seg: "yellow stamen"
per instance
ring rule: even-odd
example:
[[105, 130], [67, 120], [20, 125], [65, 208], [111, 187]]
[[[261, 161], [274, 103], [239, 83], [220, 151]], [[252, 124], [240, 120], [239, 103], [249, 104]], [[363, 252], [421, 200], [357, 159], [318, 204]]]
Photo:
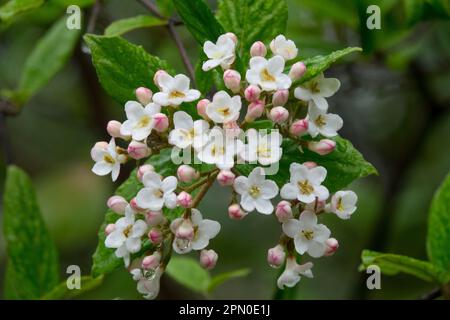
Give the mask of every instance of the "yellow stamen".
[[110, 164], [114, 164], [115, 162], [114, 158], [110, 155], [108, 154], [104, 156], [104, 161]]
[[266, 81], [274, 82], [276, 80], [275, 77], [272, 76], [266, 68], [264, 68], [261, 72], [261, 74], [260, 75], [263, 80]]
[[314, 189], [311, 185], [308, 180], [303, 180], [305, 181], [298, 181], [298, 183], [297, 184], [299, 189], [302, 194], [309, 195], [314, 191]]
[[231, 114], [230, 109], [229, 107], [222, 107], [224, 108], [219, 108], [218, 107], [217, 112], [223, 115], [224, 116], [229, 116]]
[[128, 225], [123, 231], [123, 234], [126, 236], [124, 237], [128, 237], [131, 231], [133, 226], [132, 225]]
[[185, 96], [185, 94], [179, 91], [175, 90], [171, 92], [169, 96], [171, 98], [184, 98]]
[[145, 116], [141, 118], [140, 118], [137, 124], [138, 129], [139, 128], [143, 128], [146, 127], [150, 124], [151, 118], [149, 116]]
[[254, 198], [257, 198], [260, 194], [261, 191], [259, 187], [254, 185], [252, 186], [251, 186], [249, 190], [249, 194]]
[[326, 122], [323, 116], [321, 115], [320, 115], [315, 119], [314, 123], [315, 121], [316, 126], [321, 127], [327, 124], [326, 123]]
[[312, 230], [306, 229], [307, 230], [302, 230], [301, 233], [307, 240], [312, 240], [314, 236], [314, 232]]
[[158, 198], [162, 198], [164, 194], [162, 190], [160, 189], [158, 189], [153, 192], [154, 196]]
[[336, 208], [339, 211], [344, 211], [344, 209], [342, 197], [339, 197], [337, 201]]

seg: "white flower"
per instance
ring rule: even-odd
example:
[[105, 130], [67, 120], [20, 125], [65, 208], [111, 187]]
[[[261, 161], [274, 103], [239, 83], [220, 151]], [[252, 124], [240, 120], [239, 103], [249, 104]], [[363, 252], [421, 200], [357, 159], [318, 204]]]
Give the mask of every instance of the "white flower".
[[166, 177], [163, 181], [161, 176], [154, 172], [147, 172], [143, 177], [142, 181], [145, 187], [139, 191], [136, 197], [136, 202], [137, 206], [141, 208], [146, 209], [153, 211], [157, 211], [162, 209], [164, 205], [168, 208], [172, 209], [176, 207], [176, 195], [174, 192], [177, 187], [177, 181], [176, 177], [172, 176]]
[[303, 211], [300, 215], [299, 220], [294, 219], [290, 219], [282, 225], [283, 232], [289, 237], [294, 239], [294, 242], [296, 250], [299, 254], [303, 254], [306, 252], [312, 257], [317, 258], [323, 256], [327, 248], [325, 241], [330, 237], [331, 232], [324, 224], [317, 224], [317, 217], [315, 213], [308, 211]]
[[[191, 211], [191, 220], [194, 231], [193, 238], [191, 239], [182, 239], [176, 238], [173, 242], [173, 247], [174, 251], [180, 254], [184, 254], [189, 252], [192, 250], [201, 250], [207, 247], [211, 238], [212, 240], [219, 232], [221, 228], [220, 224], [216, 221], [211, 220], [207, 219], [203, 219], [201, 212], [197, 209], [193, 208]], [[184, 218], [178, 218], [180, 225], [183, 219]], [[177, 225], [177, 221], [171, 223]]]
[[283, 73], [285, 62], [282, 56], [277, 55], [268, 60], [260, 56], [254, 57], [250, 59], [250, 69], [247, 71], [246, 76], [247, 81], [252, 85], [259, 85], [263, 91], [273, 91], [283, 89], [287, 89], [292, 85], [292, 81], [287, 75]]
[[333, 114], [328, 114], [324, 111], [318, 108], [315, 103], [311, 101], [309, 104], [308, 113], [306, 119], [308, 122], [308, 132], [313, 138], [320, 134], [326, 137], [333, 137], [337, 135], [337, 131], [341, 129], [343, 125], [343, 120], [339, 115]]
[[113, 182], [117, 179], [120, 171], [120, 165], [126, 162], [126, 155], [118, 153], [117, 150], [114, 138], [112, 138], [106, 148], [98, 148], [94, 147], [91, 152], [92, 159], [96, 162], [92, 169], [94, 173], [100, 176], [103, 176], [111, 173]]
[[139, 103], [135, 101], [128, 101], [125, 105], [125, 111], [127, 116], [127, 120], [123, 123], [120, 129], [120, 133], [125, 136], [131, 136], [133, 140], [137, 141], [141, 141], [147, 138], [150, 134], [154, 126], [153, 116], [158, 113], [160, 113], [161, 107], [154, 103], [150, 103], [145, 106], [145, 108]]
[[240, 155], [243, 159], [247, 161], [252, 162], [258, 161], [262, 165], [267, 165], [278, 162], [280, 160], [282, 153], [282, 148], [280, 147], [282, 142], [282, 136], [278, 132], [274, 131], [268, 134], [262, 133], [254, 129], [250, 129], [246, 131], [248, 144], [245, 145], [243, 150]]
[[200, 95], [200, 91], [193, 89], [189, 89], [190, 83], [190, 79], [186, 76], [182, 74], [179, 74], [173, 77], [166, 73], [162, 73], [158, 78], [158, 83], [162, 91], [157, 93], [153, 97], [153, 101], [158, 104], [162, 106], [167, 106], [171, 105], [176, 106], [180, 105], [183, 102], [190, 102], [199, 99]]
[[308, 262], [304, 264], [300, 265], [296, 262], [295, 257], [288, 257], [286, 263], [285, 269], [278, 279], [277, 284], [280, 289], [284, 289], [284, 287], [293, 287], [300, 281], [301, 277], [300, 275], [306, 276], [306, 277], [310, 278], [314, 277], [311, 270], [313, 266], [313, 262]]
[[130, 271], [133, 276], [133, 280], [137, 281], [137, 289], [139, 293], [144, 294], [144, 298], [150, 300], [156, 298], [159, 293], [160, 287], [160, 279], [163, 273], [163, 269], [159, 267], [154, 270], [142, 270], [137, 268]]
[[216, 126], [217, 127], [212, 128], [208, 137], [208, 143], [198, 152], [197, 157], [203, 162], [210, 164], [215, 164], [219, 169], [224, 170], [232, 168], [234, 165], [234, 156], [242, 151], [243, 145], [242, 141], [232, 136], [226, 134], [221, 128]]
[[203, 71], [207, 71], [212, 69], [220, 65], [224, 69], [228, 69], [235, 60], [235, 42], [228, 36], [224, 34], [220, 36], [217, 40], [216, 44], [210, 41], [207, 41], [204, 43], [203, 50], [207, 56], [210, 60], [205, 61], [202, 67]]
[[231, 97], [227, 92], [223, 91], [218, 91], [213, 97], [212, 102], [207, 105], [206, 109], [206, 113], [208, 117], [216, 123], [222, 123], [234, 121], [238, 119], [240, 110], [242, 105], [241, 99], [238, 95]]
[[125, 210], [125, 216], [116, 221], [114, 231], [107, 236], [105, 240], [105, 246], [108, 248], [116, 248], [115, 255], [120, 258], [124, 259], [125, 266], [128, 267], [130, 262], [130, 254], [139, 252], [141, 248], [141, 238], [145, 233], [147, 229], [147, 225], [144, 220], [135, 220], [135, 216], [133, 211], [129, 205]]
[[303, 165], [296, 163], [292, 163], [290, 166], [290, 182], [283, 186], [280, 192], [281, 197], [288, 200], [292, 200], [296, 199], [304, 203], [312, 203], [317, 197], [319, 201], [325, 200], [329, 197], [329, 192], [327, 188], [321, 185], [321, 184], [325, 179], [327, 172], [325, 168], [321, 166], [318, 166], [310, 169]]
[[355, 192], [348, 190], [350, 191], [339, 191], [334, 194], [331, 199], [331, 203], [326, 207], [327, 211], [330, 211], [336, 214], [339, 218], [344, 219], [349, 219], [356, 210], [357, 209], [356, 205], [358, 198]]
[[173, 119], [175, 128], [170, 132], [169, 137], [169, 143], [178, 147], [182, 149], [192, 146], [194, 149], [198, 149], [204, 146], [207, 141], [207, 135], [209, 128], [209, 124], [204, 120], [198, 120], [194, 121], [190, 115], [183, 111], [179, 111], [174, 114]]
[[340, 86], [339, 80], [335, 78], [324, 78], [323, 72], [316, 77], [304, 83], [300, 86], [295, 89], [294, 95], [297, 99], [305, 101], [313, 101], [322, 111], [327, 111], [328, 105], [326, 98], [330, 97], [337, 92]]
[[235, 191], [241, 196], [241, 207], [248, 212], [255, 210], [263, 214], [271, 214], [274, 209], [273, 205], [270, 200], [278, 195], [278, 187], [274, 181], [265, 179], [265, 175], [264, 171], [261, 167], [257, 167], [250, 173], [248, 177], [240, 176], [235, 179], [234, 186]]
[[270, 48], [274, 55], [278, 55], [282, 56], [285, 60], [289, 60], [294, 58], [298, 55], [298, 50], [295, 44], [292, 40], [286, 39], [285, 35], [278, 35], [275, 39], [271, 41], [270, 46]]

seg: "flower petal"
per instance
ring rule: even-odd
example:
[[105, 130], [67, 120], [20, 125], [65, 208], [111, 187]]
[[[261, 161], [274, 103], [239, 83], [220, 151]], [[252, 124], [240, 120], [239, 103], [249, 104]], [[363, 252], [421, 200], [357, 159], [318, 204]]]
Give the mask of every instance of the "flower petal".
[[300, 231], [301, 225], [298, 219], [290, 219], [285, 222], [282, 225], [283, 232], [289, 237], [291, 238], [295, 238], [298, 234]]

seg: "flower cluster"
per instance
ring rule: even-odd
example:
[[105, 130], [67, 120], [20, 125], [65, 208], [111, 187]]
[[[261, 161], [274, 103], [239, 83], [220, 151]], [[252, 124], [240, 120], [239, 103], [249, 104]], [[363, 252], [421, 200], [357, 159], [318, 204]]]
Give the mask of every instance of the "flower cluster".
[[[201, 171], [196, 165], [180, 164], [173, 175], [163, 176], [149, 163], [138, 166], [137, 175], [141, 187], [133, 199], [128, 199], [115, 195], [108, 200], [108, 208], [123, 217], [105, 227], [105, 247], [114, 249], [117, 257], [122, 258], [137, 284], [138, 291], [149, 299], [155, 298], [159, 290], [159, 280], [173, 252], [180, 254], [199, 251], [199, 262], [205, 269], [213, 269], [219, 255], [208, 247], [210, 240], [217, 236], [221, 228], [219, 222], [204, 218], [197, 206], [214, 182], [232, 189], [232, 197], [228, 212], [230, 218], [240, 220], [253, 210], [265, 215], [274, 214], [281, 225], [280, 243], [267, 251], [267, 262], [272, 267], [286, 266], [277, 283], [280, 288], [294, 286], [302, 276], [312, 277], [313, 262], [297, 263], [298, 256], [308, 255], [313, 258], [332, 255], [338, 249], [338, 243], [326, 226], [318, 222], [318, 216], [324, 213], [332, 213], [343, 219], [348, 219], [356, 210], [357, 195], [352, 191], [339, 191], [331, 195], [325, 184], [327, 169], [314, 162], [290, 163], [290, 180], [277, 184], [267, 170], [268, 166], [279, 163], [283, 155], [282, 141], [287, 138], [302, 150], [307, 149], [320, 155], [326, 155], [334, 151], [337, 143], [331, 139], [343, 125], [343, 120], [337, 115], [328, 113], [328, 99], [339, 89], [340, 81], [320, 74], [305, 81], [306, 65], [297, 59], [298, 49], [294, 42], [279, 34], [268, 46], [259, 41], [251, 45], [249, 67], [243, 76], [235, 69], [237, 38], [233, 33], [227, 33], [219, 37], [215, 43], [208, 41], [202, 46], [208, 60], [203, 62], [202, 69], [207, 72], [215, 68], [223, 75], [223, 81], [226, 88], [200, 100], [201, 92], [190, 88], [190, 79], [182, 74], [172, 76], [163, 70], [156, 72], [153, 81], [160, 91], [154, 94], [150, 89], [142, 87], [136, 89], [136, 101], [128, 101], [125, 105], [126, 121], [109, 121], [107, 130], [111, 137], [110, 142], [97, 142], [90, 153], [95, 163], [92, 171], [99, 175], [111, 174], [114, 182], [118, 177], [121, 165], [131, 159], [140, 161], [167, 148], [193, 154], [193, 158], [208, 166], [208, 171]], [[263, 118], [271, 121], [271, 129], [257, 131], [253, 124]], [[253, 166], [247, 177], [238, 167], [243, 162]], [[183, 106], [197, 100], [195, 115]], [[116, 145], [116, 138], [129, 145], [125, 148]], [[173, 218], [168, 212], [180, 212], [179, 217]], [[278, 196], [282, 199], [275, 207], [273, 202]]]

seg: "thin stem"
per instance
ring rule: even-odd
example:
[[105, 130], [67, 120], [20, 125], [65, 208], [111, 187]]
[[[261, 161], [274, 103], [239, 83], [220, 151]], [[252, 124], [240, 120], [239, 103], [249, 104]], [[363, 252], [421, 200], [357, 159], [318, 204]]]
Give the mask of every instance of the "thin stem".
[[441, 296], [442, 295], [442, 291], [441, 288], [435, 288], [435, 289], [428, 293], [424, 295], [419, 299], [421, 300], [433, 300]]
[[148, 0], [139, 0], [140, 3], [144, 6], [156, 17], [163, 20], [164, 20], [168, 19], [162, 15], [159, 11], [155, 4], [152, 1]]
[[197, 207], [200, 202], [206, 194], [209, 189], [214, 182], [216, 175], [217, 177], [218, 172], [216, 172], [214, 173], [208, 177], [208, 179], [200, 190], [199, 192], [193, 200], [192, 206], [193, 208]]
[[4, 157], [5, 163], [8, 165], [13, 163], [13, 155], [6, 123], [6, 114], [0, 112], [0, 143], [2, 146]]
[[86, 33], [93, 33], [94, 30], [97, 22], [101, 7], [101, 0], [96, 0], [91, 12], [88, 24], [86, 31]]

